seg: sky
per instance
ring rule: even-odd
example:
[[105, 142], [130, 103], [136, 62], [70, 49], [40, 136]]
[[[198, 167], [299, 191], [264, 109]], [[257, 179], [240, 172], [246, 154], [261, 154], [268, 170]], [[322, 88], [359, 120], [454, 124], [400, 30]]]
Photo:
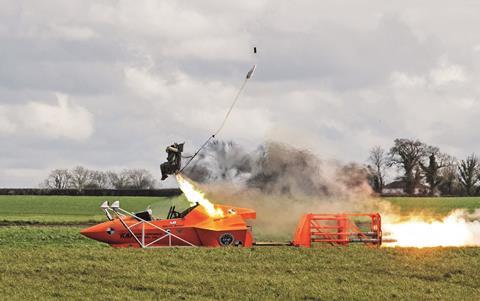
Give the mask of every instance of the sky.
[[276, 141], [307, 149], [324, 158], [364, 163], [373, 145], [390, 148], [395, 138], [418, 138], [458, 158], [480, 151], [479, 129], [480, 65], [480, 1], [285, 1], [251, 0], [233, 1], [89, 1], [85, 0], [51, 1], [0, 0], [0, 187], [37, 187], [52, 169], [73, 167], [79, 165], [94, 169], [119, 171], [125, 168], [145, 168], [160, 179], [158, 166], [166, 157], [165, 146], [175, 141], [185, 141], [186, 152], [193, 152], [218, 127], [249, 69], [256, 63], [256, 73], [246, 87], [219, 138], [234, 141], [250, 151], [266, 141]]

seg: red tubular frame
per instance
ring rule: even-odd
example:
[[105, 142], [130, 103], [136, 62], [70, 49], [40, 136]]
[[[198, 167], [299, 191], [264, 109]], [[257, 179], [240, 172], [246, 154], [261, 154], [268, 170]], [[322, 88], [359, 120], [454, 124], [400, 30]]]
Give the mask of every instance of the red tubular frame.
[[[372, 246], [380, 246], [382, 242], [381, 217], [379, 213], [352, 213], [330, 214], [315, 214], [311, 213], [303, 216], [298, 224], [292, 244], [299, 247], [311, 247], [313, 243], [328, 243], [334, 245], [342, 245], [346, 246], [350, 243], [363, 243]], [[370, 218], [370, 227], [369, 231], [362, 231], [352, 220], [357, 217], [365, 217]]]

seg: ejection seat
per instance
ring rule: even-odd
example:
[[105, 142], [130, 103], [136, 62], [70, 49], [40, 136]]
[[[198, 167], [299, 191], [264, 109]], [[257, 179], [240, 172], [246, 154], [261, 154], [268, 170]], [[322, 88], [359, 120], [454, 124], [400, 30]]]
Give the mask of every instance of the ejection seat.
[[137, 220], [141, 219], [145, 221], [151, 221], [153, 220], [152, 215], [151, 209], [147, 209], [147, 210], [135, 213], [134, 212], [134, 216], [138, 219]]
[[174, 205], [170, 207], [169, 211], [166, 218], [169, 219], [183, 218], [199, 205], [199, 203], [194, 203], [196, 204], [188, 208], [181, 212], [176, 211]]

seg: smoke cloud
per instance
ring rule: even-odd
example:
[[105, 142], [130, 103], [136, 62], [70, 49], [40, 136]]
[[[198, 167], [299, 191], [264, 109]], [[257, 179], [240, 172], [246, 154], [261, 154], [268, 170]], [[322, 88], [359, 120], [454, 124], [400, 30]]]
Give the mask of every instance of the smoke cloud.
[[290, 238], [301, 215], [310, 212], [347, 212], [369, 210], [373, 210], [386, 205], [372, 197], [372, 191], [367, 182], [367, 170], [356, 164], [343, 164], [337, 161], [322, 160], [309, 151], [276, 142], [268, 142], [260, 146], [254, 152], [247, 152], [240, 146], [232, 142], [215, 141], [207, 146], [205, 150], [185, 170], [185, 175], [200, 184], [209, 199], [214, 202], [254, 208], [257, 212], [257, 219], [254, 223], [257, 237], [267, 236], [271, 238]]
[[465, 210], [456, 209], [440, 220], [431, 212], [410, 212], [405, 215], [399, 209], [388, 202], [374, 196], [367, 181], [368, 174], [365, 168], [356, 164], [346, 164], [333, 160], [323, 160], [306, 150], [298, 149], [291, 146], [270, 141], [251, 152], [247, 152], [236, 144], [219, 141], [210, 144], [194, 163], [186, 169], [186, 175], [199, 183], [207, 198], [216, 203], [224, 203], [242, 207], [254, 208], [257, 212], [257, 219], [253, 222], [255, 237], [260, 240], [290, 240], [301, 215], [307, 213], [371, 212], [376, 211], [382, 214], [382, 226], [385, 238], [392, 238], [396, 241], [389, 246], [402, 246], [419, 247], [479, 245], [480, 209], [470, 213]]

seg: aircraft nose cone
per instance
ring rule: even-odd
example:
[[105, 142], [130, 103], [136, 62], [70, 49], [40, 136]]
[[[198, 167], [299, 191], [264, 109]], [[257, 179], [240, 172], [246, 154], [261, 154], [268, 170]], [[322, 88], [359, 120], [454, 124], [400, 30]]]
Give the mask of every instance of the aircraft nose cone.
[[89, 238], [93, 238], [94, 240], [94, 237], [93, 237], [95, 233], [94, 229], [95, 227], [96, 226], [92, 227], [86, 228], [80, 231], [80, 235], [81, 234]]
[[111, 239], [111, 235], [115, 233], [113, 229], [110, 225], [110, 223], [103, 223], [101, 224], [95, 225], [84, 229], [80, 231], [80, 234], [92, 239], [103, 242], [107, 242]]

